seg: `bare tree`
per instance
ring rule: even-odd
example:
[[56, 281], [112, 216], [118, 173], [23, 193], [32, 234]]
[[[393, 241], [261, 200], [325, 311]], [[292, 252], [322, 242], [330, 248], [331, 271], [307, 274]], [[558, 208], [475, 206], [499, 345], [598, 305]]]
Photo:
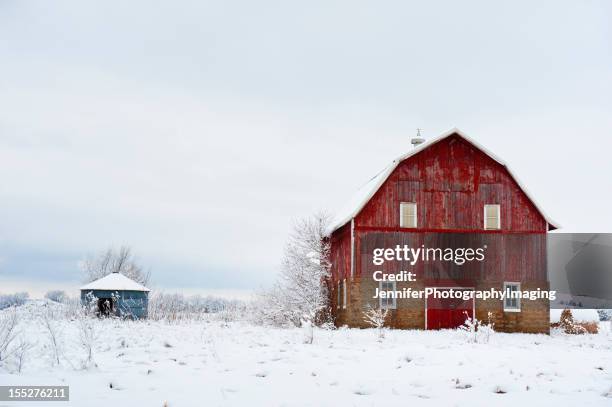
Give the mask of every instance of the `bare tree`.
[[47, 333], [49, 338], [49, 342], [51, 346], [53, 362], [54, 365], [60, 365], [60, 356], [62, 352], [61, 345], [62, 347], [62, 342], [58, 328], [53, 320], [53, 316], [51, 311], [48, 310], [42, 314], [43, 321], [43, 325]]
[[133, 280], [143, 285], [148, 286], [150, 279], [150, 271], [145, 271], [136, 261], [129, 246], [122, 246], [117, 250], [110, 248], [104, 251], [95, 256], [89, 256], [81, 262], [80, 267], [85, 277], [85, 282], [90, 282], [98, 279], [115, 272], [120, 273]]
[[21, 335], [19, 341], [15, 348], [15, 356], [17, 368], [18, 373], [21, 373], [24, 364], [28, 356], [30, 349], [33, 349], [34, 344], [28, 341]]
[[312, 343], [312, 326], [316, 323], [326, 322], [321, 315], [329, 315], [329, 301], [327, 283], [329, 277], [330, 267], [329, 254], [330, 246], [326, 236], [326, 229], [329, 222], [329, 216], [323, 213], [318, 213], [312, 217], [299, 220], [295, 223], [285, 248], [281, 266], [280, 276], [274, 287], [261, 296], [261, 310], [263, 318], [274, 323], [281, 324], [286, 321], [299, 326], [306, 326], [310, 332], [306, 342]]
[[14, 350], [10, 348], [12, 344], [18, 336], [17, 327], [19, 321], [19, 317], [15, 306], [10, 312], [0, 317], [0, 363], [6, 360]]
[[371, 307], [368, 303], [367, 309], [363, 313], [363, 317], [364, 321], [370, 325], [378, 330], [378, 335], [379, 341], [383, 341], [381, 340], [384, 339], [384, 326], [388, 313], [388, 309], [376, 308]]

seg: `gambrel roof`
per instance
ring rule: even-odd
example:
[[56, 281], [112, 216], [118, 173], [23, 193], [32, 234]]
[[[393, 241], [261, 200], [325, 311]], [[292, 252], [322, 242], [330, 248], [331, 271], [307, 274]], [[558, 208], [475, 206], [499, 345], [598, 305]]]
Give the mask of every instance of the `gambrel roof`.
[[352, 220], [358, 214], [374, 195], [400, 163], [409, 158], [439, 142], [453, 135], [459, 136], [478, 149], [505, 168], [516, 183], [546, 221], [550, 230], [558, 229], [561, 226], [555, 222], [544, 212], [524, 186], [505, 162], [491, 152], [469, 137], [459, 129], [454, 128], [437, 137], [427, 141], [417, 146], [409, 152], [392, 161], [389, 165], [364, 185], [357, 192], [345, 207], [336, 214], [332, 221], [328, 230], [329, 235]]

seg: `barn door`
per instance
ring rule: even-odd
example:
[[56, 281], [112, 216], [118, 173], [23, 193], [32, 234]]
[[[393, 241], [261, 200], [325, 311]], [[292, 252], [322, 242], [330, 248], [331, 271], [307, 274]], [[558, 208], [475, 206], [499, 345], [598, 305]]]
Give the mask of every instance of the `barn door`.
[[108, 317], [112, 315], [114, 315], [115, 308], [114, 299], [112, 298], [99, 298], [97, 303], [98, 309], [98, 315], [104, 317]]
[[[426, 328], [430, 330], [447, 329], [453, 329], [463, 325], [466, 319], [474, 317], [474, 299], [472, 298], [467, 300], [451, 298], [446, 299], [430, 297], [426, 299]], [[465, 291], [472, 291], [470, 288]]]

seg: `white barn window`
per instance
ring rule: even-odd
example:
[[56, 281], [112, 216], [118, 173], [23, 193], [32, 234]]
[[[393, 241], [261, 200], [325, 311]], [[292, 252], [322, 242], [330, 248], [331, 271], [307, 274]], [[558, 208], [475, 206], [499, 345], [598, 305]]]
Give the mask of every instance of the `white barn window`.
[[[396, 281], [381, 281], [379, 284], [379, 293], [384, 291], [386, 296], [390, 292], [396, 292]], [[396, 298], [394, 297], [391, 298], [389, 297], [384, 298], [380, 297], [379, 300], [379, 304], [381, 309], [396, 309]]]
[[341, 290], [341, 286], [340, 279], [337, 283], [337, 309], [339, 309], [341, 305], [341, 293], [340, 288]]
[[500, 219], [500, 204], [485, 204], [484, 207], [484, 230], [497, 230], [501, 228]]
[[409, 228], [417, 228], [417, 204], [413, 202], [400, 202], [400, 227]]
[[504, 291], [507, 295], [504, 301], [504, 312], [521, 312], [521, 307], [520, 298], [516, 297], [513, 297], [513, 295], [517, 295], [520, 291], [520, 283], [516, 282], [504, 282]]

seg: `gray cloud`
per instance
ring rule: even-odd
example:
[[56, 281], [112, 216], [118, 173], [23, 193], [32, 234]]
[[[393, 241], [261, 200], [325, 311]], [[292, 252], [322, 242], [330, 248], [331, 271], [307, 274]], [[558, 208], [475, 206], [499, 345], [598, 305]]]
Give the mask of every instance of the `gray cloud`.
[[456, 125], [510, 163], [548, 213], [571, 231], [609, 231], [612, 225], [606, 214], [609, 198], [611, 107], [610, 7], [607, 3], [521, 2], [500, 8], [489, 3], [313, 2], [301, 5], [276, 2], [97, 3], [8, 1], [0, 3], [0, 213], [0, 278], [74, 281], [78, 258], [109, 245], [131, 244], [143, 263], [152, 269], [159, 287], [252, 288], [271, 283], [291, 220], [321, 208], [335, 209], [358, 187], [393, 158], [410, 148], [409, 139], [420, 126], [429, 138]]

